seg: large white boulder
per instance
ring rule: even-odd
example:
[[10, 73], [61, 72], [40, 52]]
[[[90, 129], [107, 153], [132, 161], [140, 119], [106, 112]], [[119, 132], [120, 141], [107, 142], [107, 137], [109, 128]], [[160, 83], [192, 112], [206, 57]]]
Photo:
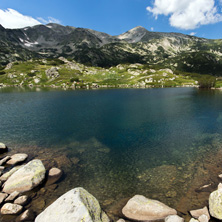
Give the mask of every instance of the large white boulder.
[[14, 173], [9, 178], [5, 183], [3, 190], [5, 193], [9, 193], [9, 194], [15, 191], [22, 192], [30, 191], [31, 190], [37, 186], [44, 180], [46, 171], [44, 166], [41, 160], [35, 159], [34, 159], [22, 167]]
[[57, 221], [68, 222], [72, 221], [79, 222], [108, 222], [109, 220], [106, 214], [102, 211], [100, 206], [99, 203], [96, 198], [86, 191], [85, 189], [81, 188], [76, 188], [69, 191], [60, 197], [53, 203], [49, 206], [39, 215], [37, 217], [34, 222], [53, 222]]
[[221, 186], [222, 184], [219, 184], [218, 187], [218, 189], [210, 194], [209, 201], [209, 207], [210, 215], [220, 220], [222, 220], [222, 206], [221, 208], [222, 204], [222, 186]]
[[122, 210], [122, 212], [127, 218], [138, 221], [147, 221], [160, 220], [164, 219], [168, 216], [171, 215], [175, 215], [177, 214], [176, 210], [175, 210], [160, 202], [156, 200], [150, 199], [147, 198], [141, 195], [135, 195], [134, 197], [130, 199]]

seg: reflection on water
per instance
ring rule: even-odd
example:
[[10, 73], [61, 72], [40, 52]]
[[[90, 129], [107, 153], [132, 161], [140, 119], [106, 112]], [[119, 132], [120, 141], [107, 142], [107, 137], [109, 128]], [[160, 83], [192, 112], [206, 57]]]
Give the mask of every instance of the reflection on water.
[[[110, 215], [118, 217], [121, 204], [128, 198], [136, 194], [141, 194], [151, 198], [158, 199], [184, 213], [191, 207], [201, 207], [210, 191], [204, 192], [194, 191], [202, 185], [212, 183], [211, 190], [215, 188], [218, 181], [217, 176], [222, 170], [218, 164], [221, 157], [221, 121], [222, 95], [220, 91], [202, 91], [191, 88], [175, 88], [177, 89], [125, 90], [71, 91], [36, 91], [15, 92], [4, 90], [0, 93], [0, 129], [1, 141], [8, 144], [13, 148], [13, 152], [26, 152], [32, 156], [42, 159], [47, 167], [57, 166], [63, 169], [65, 173], [65, 177], [61, 182], [55, 192], [45, 191], [43, 197], [47, 197], [45, 206], [73, 187], [82, 186], [98, 198], [101, 203]], [[38, 196], [41, 200], [41, 191]]]

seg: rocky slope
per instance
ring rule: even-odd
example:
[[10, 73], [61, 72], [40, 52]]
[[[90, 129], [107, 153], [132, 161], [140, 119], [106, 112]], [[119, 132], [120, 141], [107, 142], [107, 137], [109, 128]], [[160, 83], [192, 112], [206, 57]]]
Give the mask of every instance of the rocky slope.
[[80, 63], [96, 66], [105, 67], [115, 66], [121, 63], [136, 63], [149, 64], [186, 72], [193, 72], [205, 74], [210, 74], [218, 76], [222, 76], [222, 50], [221, 46], [222, 40], [210, 40], [182, 34], [178, 33], [169, 33], [151, 32], [142, 27], [136, 27], [118, 36], [113, 36], [100, 32], [89, 29], [69, 27], [51, 23], [46, 25], [39, 25], [32, 27], [28, 27], [20, 29], [6, 29], [0, 25], [0, 64], [5, 65], [9, 62], [21, 60], [27, 60], [33, 58], [57, 58], [61, 56], [74, 60]]

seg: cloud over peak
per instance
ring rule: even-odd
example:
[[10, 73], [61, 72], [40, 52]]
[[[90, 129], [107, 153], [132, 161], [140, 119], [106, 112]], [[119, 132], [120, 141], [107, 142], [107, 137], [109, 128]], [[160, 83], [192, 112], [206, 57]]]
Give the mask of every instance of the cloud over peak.
[[0, 9], [0, 23], [3, 27], [8, 28], [25, 28], [23, 27], [38, 25], [44, 23], [42, 24], [51, 23], [61, 23], [59, 20], [52, 17], [48, 17], [47, 19], [39, 18], [35, 19], [30, 16], [24, 15], [17, 11], [9, 8], [5, 10]]
[[169, 16], [169, 21], [171, 26], [178, 28], [187, 30], [189, 29], [193, 29], [197, 28], [202, 25], [211, 24], [216, 23], [222, 21], [222, 15], [219, 11], [215, 4], [215, 0], [155, 0], [152, 7], [151, 6], [147, 7], [147, 10], [153, 14], [157, 19], [158, 15], [162, 15]]

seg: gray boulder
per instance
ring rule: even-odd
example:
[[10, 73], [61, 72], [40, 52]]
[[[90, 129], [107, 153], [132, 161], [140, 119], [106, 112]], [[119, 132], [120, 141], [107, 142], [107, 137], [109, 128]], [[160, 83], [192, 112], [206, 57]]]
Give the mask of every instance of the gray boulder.
[[164, 219], [168, 216], [171, 215], [175, 215], [177, 214], [176, 210], [175, 210], [160, 202], [156, 200], [149, 199], [141, 195], [135, 195], [134, 197], [130, 199], [122, 210], [123, 215], [130, 219], [140, 221], [147, 221], [160, 220]]
[[40, 184], [45, 179], [45, 175], [46, 171], [44, 166], [41, 160], [36, 159], [31, 161], [22, 167], [11, 176], [9, 178], [5, 183], [3, 190], [5, 192], [10, 194], [11, 193], [15, 191], [22, 192], [30, 191], [31, 190]]
[[83, 221], [86, 222], [109, 222], [109, 220], [106, 214], [102, 211], [100, 206], [99, 203], [96, 198], [86, 191], [85, 189], [81, 188], [76, 188], [69, 191], [60, 197], [53, 203], [49, 206], [39, 215], [37, 217], [34, 222], [53, 222], [57, 221], [68, 222], [72, 221], [79, 222]]
[[22, 167], [20, 166], [18, 166], [11, 169], [11, 170], [5, 173], [0, 177], [0, 181], [4, 181], [3, 182], [5, 181], [13, 174]]
[[191, 210], [190, 213], [192, 216], [193, 217], [197, 219], [201, 216], [204, 215], [206, 215], [208, 218], [209, 221], [210, 217], [207, 207], [205, 206], [204, 208], [195, 210]]

